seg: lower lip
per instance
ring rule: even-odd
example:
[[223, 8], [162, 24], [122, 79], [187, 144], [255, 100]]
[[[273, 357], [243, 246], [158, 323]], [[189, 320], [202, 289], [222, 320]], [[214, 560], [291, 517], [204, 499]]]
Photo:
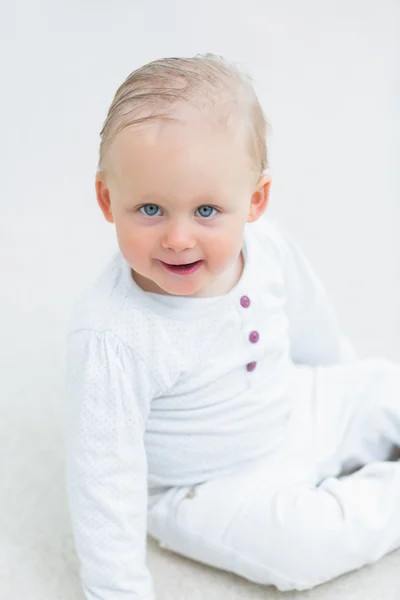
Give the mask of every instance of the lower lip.
[[194, 263], [189, 266], [182, 266], [180, 267], [176, 265], [170, 265], [161, 261], [160, 262], [165, 269], [174, 274], [182, 276], [186, 276], [192, 274], [198, 270], [203, 264], [203, 259]]

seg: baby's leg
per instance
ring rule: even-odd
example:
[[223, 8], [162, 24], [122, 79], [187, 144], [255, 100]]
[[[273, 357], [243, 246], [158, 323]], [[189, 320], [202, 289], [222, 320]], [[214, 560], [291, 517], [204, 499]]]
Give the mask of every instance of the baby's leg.
[[[189, 489], [182, 487], [169, 490], [149, 513], [148, 532], [170, 549], [195, 560], [235, 573], [255, 582], [275, 585], [279, 590], [307, 589], [373, 562], [400, 546], [400, 462], [389, 462], [395, 448], [400, 446], [400, 368], [386, 361], [362, 361], [356, 365], [299, 369], [299, 373], [309, 385], [293, 385], [293, 390], [300, 389], [304, 392], [297, 398], [288, 426], [287, 451], [267, 458], [244, 472], [215, 479]], [[352, 475], [342, 475], [358, 468], [363, 467]]]
[[148, 532], [166, 548], [197, 561], [237, 574], [256, 583], [276, 586], [280, 591], [308, 589], [377, 560], [400, 545], [400, 462], [375, 462], [348, 476], [327, 478], [317, 487], [304, 469], [287, 466], [286, 477], [274, 477], [268, 470], [268, 465], [239, 474], [219, 478], [191, 488], [174, 488], [168, 491], [148, 514]]
[[306, 430], [312, 432], [312, 443], [307, 446], [312, 455], [308, 458], [317, 462], [321, 479], [329, 475], [350, 473], [363, 466], [375, 461], [392, 460], [399, 457], [400, 451], [400, 366], [386, 360], [370, 359], [351, 365], [320, 367], [315, 369], [314, 393], [309, 396], [308, 400], [302, 399], [293, 416], [293, 436], [298, 438], [296, 444], [301, 445], [301, 437]]

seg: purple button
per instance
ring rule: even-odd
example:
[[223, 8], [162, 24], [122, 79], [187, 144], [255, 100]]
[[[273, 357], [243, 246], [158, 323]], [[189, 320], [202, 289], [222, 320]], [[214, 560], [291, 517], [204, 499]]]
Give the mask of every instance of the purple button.
[[249, 339], [251, 343], [255, 343], [258, 342], [259, 338], [259, 333], [256, 331], [252, 331], [249, 336]]
[[256, 368], [257, 363], [255, 362], [251, 362], [247, 364], [247, 371], [251, 372], [252, 371]]
[[244, 295], [240, 298], [240, 302], [242, 307], [246, 308], [250, 306], [250, 301], [249, 297]]

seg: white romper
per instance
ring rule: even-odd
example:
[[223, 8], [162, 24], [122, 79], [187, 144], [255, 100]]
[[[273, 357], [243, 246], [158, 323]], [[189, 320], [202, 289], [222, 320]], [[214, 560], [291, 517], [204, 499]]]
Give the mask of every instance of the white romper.
[[400, 546], [400, 463], [393, 460], [400, 445], [400, 367], [384, 359], [357, 360], [351, 344], [341, 331], [334, 310], [324, 288], [299, 248], [279, 226], [265, 219], [246, 225], [243, 249], [245, 265], [241, 279], [227, 295], [209, 298], [176, 297], [143, 292], [132, 279], [130, 268], [119, 251], [75, 305], [68, 329], [66, 399], [67, 475], [69, 504], [85, 594], [88, 600], [155, 600], [155, 588], [146, 561], [146, 536], [147, 532], [171, 550], [262, 584], [273, 584], [281, 590], [307, 589], [373, 561]]

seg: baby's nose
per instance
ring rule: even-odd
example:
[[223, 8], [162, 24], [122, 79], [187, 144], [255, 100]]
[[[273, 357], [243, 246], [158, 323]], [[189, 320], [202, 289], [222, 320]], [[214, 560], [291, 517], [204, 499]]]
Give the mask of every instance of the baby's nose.
[[168, 248], [176, 251], [180, 251], [191, 248], [195, 247], [195, 241], [193, 233], [190, 226], [186, 224], [180, 223], [176, 223], [168, 226], [165, 232], [161, 243], [164, 248]]

